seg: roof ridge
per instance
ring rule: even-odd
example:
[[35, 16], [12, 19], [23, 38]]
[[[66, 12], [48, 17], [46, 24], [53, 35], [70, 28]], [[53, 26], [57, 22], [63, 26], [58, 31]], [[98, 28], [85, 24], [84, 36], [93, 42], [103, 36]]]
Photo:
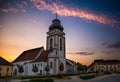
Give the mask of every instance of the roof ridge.
[[31, 61], [29, 60], [33, 61], [34, 61], [34, 60], [42, 48], [44, 49], [43, 45], [42, 47], [35, 48], [24, 51], [11, 63], [17, 62], [26, 61]]
[[29, 49], [22, 52], [24, 52], [34, 50], [44, 48], [43, 46], [41, 47], [40, 47]]
[[12, 65], [12, 64], [2, 57], [0, 55], [0, 65]]

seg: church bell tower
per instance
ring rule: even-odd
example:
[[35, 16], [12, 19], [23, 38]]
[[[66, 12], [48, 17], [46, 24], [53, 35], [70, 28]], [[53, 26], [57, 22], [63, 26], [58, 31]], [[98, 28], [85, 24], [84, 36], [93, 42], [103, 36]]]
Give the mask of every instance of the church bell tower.
[[47, 33], [47, 47], [46, 45], [47, 50], [52, 49], [56, 49], [58, 54], [58, 57], [65, 58], [65, 33], [63, 31], [64, 29], [62, 25], [61, 26], [61, 21], [57, 18], [57, 14], [56, 13], [56, 17], [52, 22], [52, 23], [49, 28], [49, 31]]

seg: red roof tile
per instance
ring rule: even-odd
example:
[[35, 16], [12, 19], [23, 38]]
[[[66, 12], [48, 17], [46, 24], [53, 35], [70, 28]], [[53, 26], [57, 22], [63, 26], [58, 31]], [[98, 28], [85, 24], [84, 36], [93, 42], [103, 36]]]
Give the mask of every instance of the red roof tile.
[[42, 49], [44, 48], [42, 47], [38, 48], [37, 48], [25, 51], [18, 57], [13, 61], [13, 63], [16, 62], [26, 61], [35, 59], [35, 58], [41, 50]]
[[1, 57], [0, 58], [0, 65], [8, 65], [9, 66], [13, 64], [10, 63], [6, 60]]
[[94, 63], [97, 63], [99, 65], [111, 65], [116, 64], [120, 64], [120, 60], [95, 60]]
[[34, 62], [47, 62], [48, 58], [48, 54], [52, 51], [48, 50], [44, 50], [41, 54]]

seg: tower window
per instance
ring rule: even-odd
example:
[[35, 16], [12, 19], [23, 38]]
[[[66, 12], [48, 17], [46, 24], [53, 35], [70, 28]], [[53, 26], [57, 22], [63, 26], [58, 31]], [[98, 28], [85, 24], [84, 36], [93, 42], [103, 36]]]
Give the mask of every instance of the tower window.
[[52, 70], [53, 66], [53, 63], [51, 61], [50, 63], [50, 67]]
[[52, 49], [53, 41], [52, 37], [50, 40], [50, 49]]
[[62, 52], [62, 39], [60, 37], [60, 49]]

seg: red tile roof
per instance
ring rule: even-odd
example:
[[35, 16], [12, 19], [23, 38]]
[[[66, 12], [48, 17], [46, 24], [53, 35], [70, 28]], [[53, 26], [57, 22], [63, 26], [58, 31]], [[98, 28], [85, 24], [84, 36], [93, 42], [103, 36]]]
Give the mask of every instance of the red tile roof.
[[0, 58], [0, 65], [3, 65], [12, 66], [12, 64], [8, 62], [8, 61], [1, 57]]
[[44, 50], [41, 54], [34, 62], [47, 62], [48, 58], [48, 54], [52, 51], [48, 50]]
[[37, 48], [25, 51], [18, 57], [13, 61], [13, 63], [16, 62], [26, 61], [35, 59], [35, 58], [41, 50], [42, 49], [44, 48], [42, 47], [38, 48]]
[[120, 64], [120, 60], [96, 60], [93, 62], [99, 65], [109, 65]]

